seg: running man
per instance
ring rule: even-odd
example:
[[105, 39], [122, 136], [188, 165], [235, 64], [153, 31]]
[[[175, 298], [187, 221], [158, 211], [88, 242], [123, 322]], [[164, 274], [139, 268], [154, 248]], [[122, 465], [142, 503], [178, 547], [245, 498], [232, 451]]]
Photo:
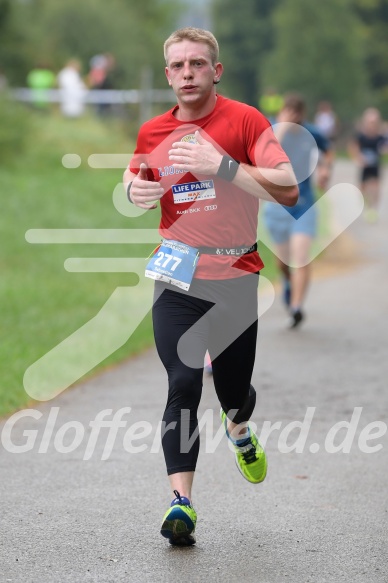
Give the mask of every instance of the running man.
[[350, 154], [360, 168], [360, 188], [364, 197], [365, 207], [365, 217], [367, 221], [372, 223], [377, 221], [380, 198], [380, 173], [381, 157], [382, 153], [388, 149], [388, 137], [383, 135], [382, 130], [382, 120], [379, 110], [375, 108], [367, 108], [363, 113], [359, 130], [350, 144], [349, 149]]
[[311, 159], [317, 147], [321, 153], [317, 181], [319, 188], [325, 188], [329, 180], [332, 163], [332, 153], [327, 139], [313, 125], [306, 123], [306, 105], [304, 100], [299, 94], [290, 94], [285, 97], [284, 106], [277, 118], [279, 125], [274, 128], [276, 134], [291, 162], [299, 184], [300, 197], [297, 204], [291, 209], [272, 203], [266, 203], [264, 211], [265, 224], [276, 246], [277, 262], [282, 275], [283, 285], [283, 299], [290, 314], [288, 326], [292, 328], [298, 327], [304, 318], [303, 306], [310, 281], [310, 267], [309, 256], [312, 243], [317, 231], [317, 217], [314, 191], [311, 179]]
[[298, 195], [296, 180], [288, 158], [277, 141], [267, 120], [254, 108], [218, 95], [215, 87], [220, 81], [223, 71], [219, 58], [218, 44], [213, 34], [205, 30], [188, 27], [174, 32], [165, 42], [166, 77], [177, 98], [177, 105], [169, 111], [148, 121], [140, 128], [135, 153], [124, 175], [124, 184], [130, 202], [143, 209], [154, 209], [160, 200], [161, 211], [160, 232], [163, 241], [147, 265], [146, 274], [156, 280], [153, 313], [154, 335], [157, 349], [168, 376], [168, 398], [163, 418], [162, 443], [173, 499], [162, 521], [161, 533], [173, 545], [190, 545], [195, 542], [194, 533], [197, 517], [192, 502], [192, 486], [199, 448], [197, 411], [202, 391], [204, 358], [207, 349], [212, 360], [214, 385], [221, 407], [221, 417], [228, 437], [234, 445], [237, 468], [250, 483], [261, 483], [266, 476], [267, 462], [265, 453], [248, 422], [254, 410], [256, 394], [251, 382], [256, 349], [258, 273], [263, 266], [256, 245], [259, 199], [275, 200], [286, 205], [295, 205]]

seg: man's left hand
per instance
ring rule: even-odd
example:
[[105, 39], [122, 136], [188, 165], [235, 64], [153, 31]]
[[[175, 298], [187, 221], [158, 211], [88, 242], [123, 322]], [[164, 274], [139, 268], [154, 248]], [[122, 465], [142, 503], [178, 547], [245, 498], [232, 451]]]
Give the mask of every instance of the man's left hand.
[[221, 163], [223, 156], [215, 147], [212, 143], [204, 139], [197, 130], [195, 133], [197, 143], [181, 142], [177, 142], [173, 143], [172, 148], [169, 152], [169, 158], [173, 163], [174, 168], [195, 174], [216, 175]]

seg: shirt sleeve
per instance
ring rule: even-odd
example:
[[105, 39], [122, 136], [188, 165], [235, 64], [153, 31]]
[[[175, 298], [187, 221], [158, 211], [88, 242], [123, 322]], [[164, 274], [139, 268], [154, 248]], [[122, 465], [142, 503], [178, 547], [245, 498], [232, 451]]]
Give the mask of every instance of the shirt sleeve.
[[[147, 138], [147, 132], [143, 125], [139, 131], [136, 145], [134, 153], [128, 165], [128, 169], [134, 174], [138, 174], [140, 170], [140, 163], [146, 163], [149, 167], [148, 161]], [[150, 167], [147, 172], [148, 179], [154, 181], [154, 176], [152, 171]]]
[[288, 163], [289, 159], [275, 135], [270, 123], [260, 112], [256, 111], [254, 115], [250, 116], [246, 129], [246, 135], [248, 154], [252, 164], [257, 167], [264, 168], [274, 168], [282, 163]]

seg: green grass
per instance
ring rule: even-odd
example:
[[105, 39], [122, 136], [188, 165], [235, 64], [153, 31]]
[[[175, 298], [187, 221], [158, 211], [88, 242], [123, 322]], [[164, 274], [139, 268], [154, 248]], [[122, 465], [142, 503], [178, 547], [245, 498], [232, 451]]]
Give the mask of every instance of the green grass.
[[[92, 169], [87, 165], [88, 155], [95, 153], [131, 153], [135, 142], [127, 137], [121, 122], [116, 120], [100, 121], [90, 114], [79, 120], [65, 120], [56, 112], [49, 115], [30, 114], [26, 151], [7, 157], [7, 166], [0, 166], [0, 178], [2, 209], [0, 216], [1, 245], [0, 250], [0, 298], [2, 310], [0, 365], [0, 417], [32, 403], [23, 386], [23, 375], [27, 368], [96, 315], [117, 287], [132, 287], [128, 311], [136, 314], [144, 301], [140, 287], [136, 287], [136, 280], [130, 273], [69, 273], [64, 268], [64, 261], [69, 257], [147, 257], [155, 245], [28, 244], [25, 239], [26, 230], [43, 228], [126, 229], [156, 228], [159, 221], [159, 211], [152, 211], [138, 218], [126, 218], [116, 210], [112, 202], [112, 193], [122, 177], [122, 169], [100, 170]], [[125, 344], [88, 373], [92, 375], [104, 368], [124, 360], [153, 344], [151, 319], [149, 314]], [[265, 263], [264, 276], [273, 282], [278, 278], [274, 254], [260, 242], [259, 249]], [[62, 166], [62, 156], [68, 153], [78, 154], [83, 162], [78, 169], [67, 169]], [[260, 219], [259, 231], [264, 227]]]
[[[0, 364], [0, 415], [4, 415], [31, 402], [23, 387], [23, 374], [29, 366], [73, 332], [95, 316], [117, 286], [134, 286], [137, 281], [129, 273], [69, 273], [64, 268], [64, 260], [69, 257], [106, 257], [147, 256], [153, 248], [153, 244], [145, 245], [33, 245], [26, 242], [24, 233], [29, 229], [54, 228], [150, 228], [158, 225], [158, 211], [147, 213], [144, 217], [130, 218], [121, 216], [112, 203], [112, 193], [122, 176], [122, 169], [99, 170], [88, 168], [87, 159], [91, 153], [123, 153], [132, 151], [134, 143], [126, 139], [118, 122], [102, 123], [90, 116], [79, 120], [64, 120], [56, 114], [48, 117], [33, 116], [33, 129], [27, 151], [7, 167], [0, 167], [0, 181], [2, 196], [2, 212], [0, 216], [1, 243], [0, 260], [1, 269], [0, 290], [2, 314]], [[121, 361], [152, 343], [151, 318], [147, 317], [125, 345], [100, 364], [99, 368]], [[76, 169], [66, 169], [61, 165], [62, 156], [68, 152], [80, 154], [82, 165]], [[135, 311], [142, 299], [134, 287], [134, 303], [127, 308]]]

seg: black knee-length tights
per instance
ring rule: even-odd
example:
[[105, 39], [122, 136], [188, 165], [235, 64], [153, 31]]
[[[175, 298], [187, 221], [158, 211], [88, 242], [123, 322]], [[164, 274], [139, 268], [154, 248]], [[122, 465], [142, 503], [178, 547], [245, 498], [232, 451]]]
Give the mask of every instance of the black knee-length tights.
[[193, 436], [198, 426], [197, 413], [202, 391], [203, 367], [205, 354], [208, 349], [212, 361], [213, 377], [216, 394], [223, 409], [235, 422], [240, 423], [249, 419], [254, 409], [256, 395], [251, 383], [256, 350], [257, 328], [257, 296], [258, 274], [250, 274], [230, 280], [194, 280], [188, 293], [161, 282], [156, 282], [153, 310], [153, 323], [156, 348], [168, 375], [168, 398], [163, 418], [162, 443], [168, 474], [195, 470], [199, 449], [199, 435]]

